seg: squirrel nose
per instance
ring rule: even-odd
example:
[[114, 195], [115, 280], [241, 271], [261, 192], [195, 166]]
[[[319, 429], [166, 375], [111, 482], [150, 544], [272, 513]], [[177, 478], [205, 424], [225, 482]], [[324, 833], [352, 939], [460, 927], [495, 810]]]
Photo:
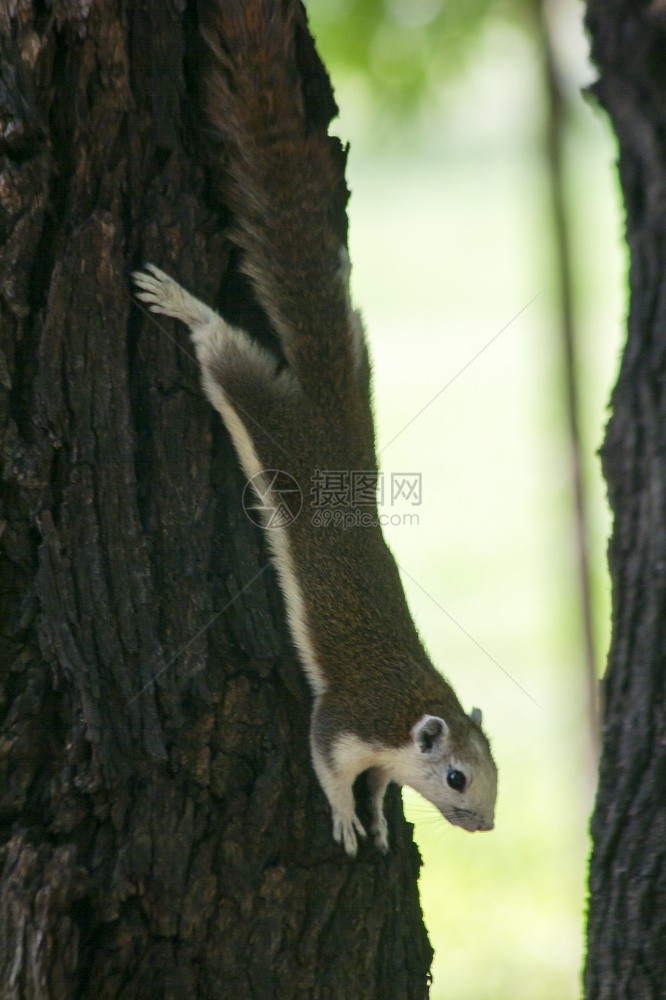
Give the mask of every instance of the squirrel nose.
[[480, 820], [478, 827], [478, 831], [490, 831], [494, 829], [494, 822], [491, 818], [491, 820]]

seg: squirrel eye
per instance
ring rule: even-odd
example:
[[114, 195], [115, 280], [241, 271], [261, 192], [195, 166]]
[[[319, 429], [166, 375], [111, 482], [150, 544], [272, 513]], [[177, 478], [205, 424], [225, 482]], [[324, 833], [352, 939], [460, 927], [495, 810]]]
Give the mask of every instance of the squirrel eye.
[[450, 770], [447, 775], [447, 784], [454, 790], [461, 792], [463, 791], [466, 785], [466, 778], [462, 771], [456, 770]]

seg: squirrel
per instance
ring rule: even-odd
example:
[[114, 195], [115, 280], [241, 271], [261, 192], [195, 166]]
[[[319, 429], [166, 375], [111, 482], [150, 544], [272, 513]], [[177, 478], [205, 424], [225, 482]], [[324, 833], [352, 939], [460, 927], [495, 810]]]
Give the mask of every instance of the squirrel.
[[309, 739], [314, 770], [332, 811], [333, 837], [353, 857], [366, 831], [356, 813], [353, 784], [360, 772], [369, 771], [371, 831], [377, 848], [386, 853], [389, 841], [382, 801], [390, 781], [411, 786], [437, 807], [448, 821], [469, 831], [493, 829], [498, 774], [477, 708], [466, 714], [452, 688], [432, 664], [411, 618], [396, 563], [382, 535], [375, 501], [371, 526], [317, 527], [305, 512], [292, 519], [271, 517], [282, 501], [271, 470], [283, 470], [306, 490], [319, 470], [377, 470], [369, 356], [361, 319], [350, 300], [348, 255], [330, 221], [332, 193], [339, 177], [328, 134], [308, 127], [295, 55], [295, 0], [213, 0], [203, 8], [200, 30], [207, 52], [201, 87], [206, 120], [224, 146], [225, 201], [235, 221], [230, 234], [241, 255], [241, 266], [280, 343], [282, 358], [213, 311], [153, 264], [133, 274], [140, 298], [154, 311], [178, 319], [189, 327], [207, 397], [223, 419], [244, 472], [266, 509], [265, 534], [285, 603], [290, 635], [314, 696]]

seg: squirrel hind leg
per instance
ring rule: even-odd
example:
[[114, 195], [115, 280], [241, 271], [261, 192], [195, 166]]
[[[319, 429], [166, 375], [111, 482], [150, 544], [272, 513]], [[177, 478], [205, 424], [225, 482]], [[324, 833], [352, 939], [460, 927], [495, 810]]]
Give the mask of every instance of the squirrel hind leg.
[[145, 271], [134, 272], [133, 278], [139, 289], [138, 296], [153, 311], [176, 318], [189, 327], [201, 373], [203, 388], [209, 400], [222, 417], [231, 435], [247, 475], [255, 475], [259, 463], [252, 440], [256, 435], [274, 442], [274, 434], [261, 434], [272, 407], [280, 415], [284, 398], [293, 396], [294, 386], [289, 371], [278, 372], [278, 359], [251, 338], [243, 329], [233, 326], [154, 265], [148, 265]]
[[252, 367], [263, 369], [268, 376], [274, 374], [276, 366], [269, 353], [253, 342], [244, 330], [232, 326], [206, 304], [191, 294], [167, 274], [152, 264], [148, 264], [145, 271], [134, 271], [132, 277], [138, 287], [137, 297], [147, 303], [151, 312], [159, 313], [178, 319], [189, 327], [199, 362], [204, 368], [222, 360], [227, 353], [242, 355]]
[[153, 264], [147, 264], [144, 271], [133, 271], [132, 277], [138, 289], [137, 297], [148, 305], [151, 312], [164, 314], [184, 322], [192, 331], [219, 319], [212, 309], [193, 296], [167, 274]]
[[205, 382], [207, 377], [224, 388], [225, 373], [239, 381], [244, 371], [252, 379], [269, 383], [277, 381], [277, 359], [268, 351], [254, 341], [243, 329], [231, 325], [206, 304], [188, 292], [172, 278], [152, 264], [148, 264], [145, 271], [134, 271], [132, 276], [138, 288], [137, 297], [148, 304], [151, 311], [176, 318], [188, 326]]

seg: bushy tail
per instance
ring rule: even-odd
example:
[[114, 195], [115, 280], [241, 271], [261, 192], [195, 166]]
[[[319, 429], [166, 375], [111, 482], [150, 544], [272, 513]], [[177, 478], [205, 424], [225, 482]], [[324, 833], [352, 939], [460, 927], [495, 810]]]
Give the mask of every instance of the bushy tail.
[[302, 380], [311, 380], [324, 371], [329, 381], [349, 374], [349, 364], [356, 346], [350, 324], [346, 273], [340, 258], [344, 236], [334, 220], [341, 215], [342, 158], [338, 141], [308, 125], [295, 51], [296, 14], [294, 0], [210, 0], [202, 12], [201, 31], [208, 53], [202, 77], [206, 117], [222, 141], [223, 170], [226, 175], [226, 201], [235, 219], [232, 236], [244, 253], [242, 266], [281, 340], [287, 359]]

